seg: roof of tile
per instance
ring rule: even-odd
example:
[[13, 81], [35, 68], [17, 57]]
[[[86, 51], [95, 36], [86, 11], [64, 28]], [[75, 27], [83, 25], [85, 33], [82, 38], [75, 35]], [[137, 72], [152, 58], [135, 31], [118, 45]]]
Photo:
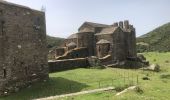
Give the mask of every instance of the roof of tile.
[[118, 29], [119, 29], [123, 30], [119, 27], [110, 26], [105, 28], [101, 31], [102, 32], [95, 34], [97, 35], [108, 34], [112, 34]]

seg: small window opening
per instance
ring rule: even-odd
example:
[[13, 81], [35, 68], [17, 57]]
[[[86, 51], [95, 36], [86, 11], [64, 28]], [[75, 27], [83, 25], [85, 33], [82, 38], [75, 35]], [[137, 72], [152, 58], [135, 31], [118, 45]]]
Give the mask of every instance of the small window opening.
[[79, 56], [79, 54], [76, 54], [77, 59]]
[[3, 78], [6, 78], [7, 74], [7, 73], [6, 69], [3, 69]]

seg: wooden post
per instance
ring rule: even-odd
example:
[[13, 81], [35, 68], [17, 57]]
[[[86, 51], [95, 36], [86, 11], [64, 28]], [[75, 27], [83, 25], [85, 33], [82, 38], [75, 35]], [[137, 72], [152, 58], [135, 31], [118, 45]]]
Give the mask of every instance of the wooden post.
[[72, 92], [72, 88], [71, 84], [69, 85], [70, 93]]
[[137, 77], [137, 86], [138, 84], [138, 80], [139, 82], [138, 78], [138, 74]]
[[100, 80], [99, 82], [99, 89], [100, 87]]
[[124, 77], [124, 86], [125, 84], [125, 75]]
[[113, 78], [112, 80], [112, 87], [113, 85]]
[[133, 72], [132, 74], [132, 85], [133, 83]]

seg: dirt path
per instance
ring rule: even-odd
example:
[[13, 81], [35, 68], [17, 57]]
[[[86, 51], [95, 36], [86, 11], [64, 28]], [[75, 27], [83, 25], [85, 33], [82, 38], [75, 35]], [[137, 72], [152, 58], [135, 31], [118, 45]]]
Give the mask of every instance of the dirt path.
[[108, 88], [103, 88], [91, 90], [78, 92], [74, 93], [67, 94], [52, 96], [44, 98], [34, 99], [37, 100], [51, 100], [64, 97], [77, 96], [77, 95], [86, 94], [98, 92], [103, 91], [113, 90], [115, 88], [113, 87], [106, 87]]
[[122, 91], [116, 94], [116, 96], [117, 96], [129, 91], [130, 90], [132, 90], [136, 88], [136, 86], [130, 86], [132, 87], [127, 87], [129, 88], [125, 89]]

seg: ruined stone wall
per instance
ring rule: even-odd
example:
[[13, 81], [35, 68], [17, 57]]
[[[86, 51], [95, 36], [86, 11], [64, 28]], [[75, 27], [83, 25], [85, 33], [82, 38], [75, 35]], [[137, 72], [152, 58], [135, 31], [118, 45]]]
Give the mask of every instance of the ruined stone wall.
[[88, 49], [84, 47], [80, 47], [82, 48], [76, 48], [65, 53], [64, 55], [60, 56], [57, 58], [55, 58], [59, 60], [63, 59], [67, 59], [80, 58], [88, 57]]
[[[27, 83], [41, 79], [48, 78], [48, 70], [47, 59], [46, 38], [45, 18], [45, 14], [42, 12], [37, 11], [24, 7], [16, 5], [5, 3], [1, 3], [0, 1], [0, 17], [2, 18], [3, 15], [3, 22], [1, 19], [0, 30], [0, 51], [2, 51], [0, 55], [0, 85], [0, 94], [1, 94], [5, 91], [9, 92], [15, 90], [15, 88], [19, 88], [22, 86], [27, 84]], [[10, 89], [8, 88], [11, 87]]]
[[77, 44], [77, 38], [73, 38], [69, 39], [65, 39], [64, 42], [59, 46], [62, 47], [66, 47], [69, 43], [73, 42]]
[[56, 48], [55, 51], [55, 57], [60, 56], [61, 56], [65, 53], [66, 49], [67, 48]]
[[105, 65], [113, 63], [112, 62], [112, 56], [110, 55], [106, 55], [105, 57], [99, 58], [100, 61], [102, 65]]
[[62, 60], [50, 61], [48, 62], [49, 68], [49, 72], [62, 71], [71, 69], [80, 68], [86, 68], [90, 65], [89, 64], [87, 60], [87, 58], [78, 58], [76, 59], [68, 59]]
[[48, 53], [48, 59], [55, 59], [55, 55], [56, 53], [54, 49], [52, 51], [51, 49]]

